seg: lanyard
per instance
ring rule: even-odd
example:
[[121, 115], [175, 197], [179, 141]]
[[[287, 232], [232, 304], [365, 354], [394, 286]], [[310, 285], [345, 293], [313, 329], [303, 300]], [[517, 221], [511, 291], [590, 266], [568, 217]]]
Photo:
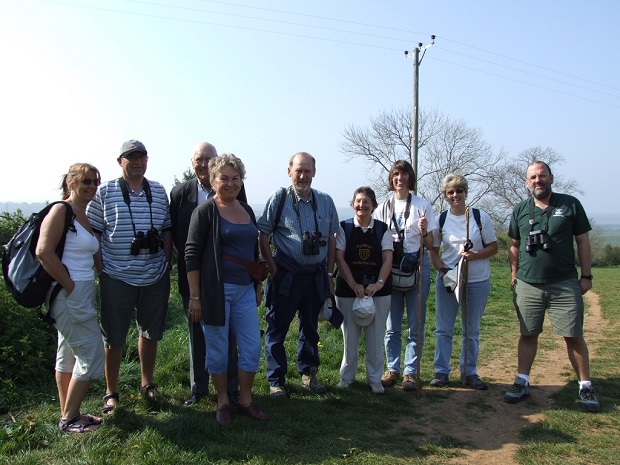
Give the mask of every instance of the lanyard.
[[[291, 198], [292, 204], [297, 216], [301, 236], [303, 237], [303, 230], [299, 211], [298, 200], [294, 190], [293, 186], [289, 186], [289, 191]], [[311, 190], [312, 200], [312, 206], [314, 217], [315, 227], [315, 231], [320, 233], [319, 229], [317, 217], [317, 209], [316, 198], [313, 190]]]
[[[130, 205], [131, 201], [127, 184], [123, 177], [118, 179], [124, 200], [128, 207], [130, 215], [131, 222], [134, 234], [134, 238], [136, 235], [136, 228], [134, 222]], [[149, 207], [151, 225], [151, 229], [154, 230], [152, 210], [152, 197], [151, 193], [150, 186], [146, 178], [143, 178], [143, 189], [145, 193]]]
[[[402, 230], [400, 230], [395, 215], [395, 198], [396, 197], [392, 196], [390, 208], [392, 215], [391, 221], [399, 237], [401, 242], [404, 242], [404, 226]], [[410, 209], [412, 197], [412, 193], [408, 193], [406, 206], [404, 214], [404, 221], [403, 225], [405, 226], [410, 214]]]

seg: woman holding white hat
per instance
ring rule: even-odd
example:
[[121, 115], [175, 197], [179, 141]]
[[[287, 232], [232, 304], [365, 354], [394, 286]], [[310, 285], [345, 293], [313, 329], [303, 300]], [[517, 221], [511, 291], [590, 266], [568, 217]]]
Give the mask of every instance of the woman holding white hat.
[[366, 378], [374, 394], [382, 394], [384, 389], [381, 383], [381, 377], [384, 364], [383, 353], [383, 338], [391, 300], [392, 236], [386, 224], [372, 217], [372, 213], [377, 206], [375, 192], [369, 187], [359, 187], [354, 193], [352, 204], [355, 213], [354, 218], [341, 222], [336, 238], [336, 259], [338, 270], [335, 292], [337, 305], [344, 317], [342, 328], [344, 343], [344, 352], [340, 372], [341, 381], [338, 386], [344, 388], [350, 387], [355, 378], [358, 363], [361, 334], [363, 328], [366, 336]]

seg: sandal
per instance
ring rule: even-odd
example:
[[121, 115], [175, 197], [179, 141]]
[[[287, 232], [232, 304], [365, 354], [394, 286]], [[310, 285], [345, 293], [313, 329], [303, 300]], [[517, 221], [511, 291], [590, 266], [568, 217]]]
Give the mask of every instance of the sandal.
[[90, 421], [82, 419], [80, 414], [70, 419], [63, 419], [58, 423], [58, 427], [62, 432], [69, 433], [81, 433], [94, 432], [98, 427], [98, 425]]
[[160, 394], [155, 383], [150, 383], [148, 384], [140, 387], [140, 395], [145, 398], [152, 400], [158, 399], [160, 396]]
[[90, 422], [94, 425], [99, 425], [103, 422], [102, 418], [100, 418], [90, 414], [80, 414], [81, 420]]
[[[104, 403], [101, 411], [105, 414], [110, 414], [115, 408], [119, 402], [119, 395], [117, 391], [112, 393], [108, 393], [103, 396]], [[108, 402], [113, 401], [110, 403]]]

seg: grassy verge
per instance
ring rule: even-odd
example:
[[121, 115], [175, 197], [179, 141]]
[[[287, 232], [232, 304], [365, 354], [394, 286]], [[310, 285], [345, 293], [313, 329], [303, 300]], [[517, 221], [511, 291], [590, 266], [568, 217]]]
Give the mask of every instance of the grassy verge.
[[[325, 396], [312, 396], [300, 390], [294, 362], [297, 329], [292, 327], [287, 342], [289, 365], [288, 380], [292, 398], [286, 401], [275, 401], [269, 398], [263, 363], [256, 379], [255, 400], [273, 419], [262, 424], [245, 418], [236, 418], [231, 427], [221, 429], [214, 419], [214, 402], [202, 402], [190, 408], [182, 407], [183, 399], [188, 395], [189, 369], [186, 322], [179, 297], [172, 295], [167, 333], [159, 348], [156, 376], [164, 400], [155, 405], [138, 397], [139, 371], [135, 333], [128, 338], [121, 375], [121, 405], [96, 433], [80, 435], [61, 434], [56, 427], [59, 415], [52, 366], [42, 368], [40, 376], [21, 388], [18, 398], [0, 421], [0, 464], [221, 464], [415, 464], [444, 463], [450, 459], [458, 459], [463, 444], [450, 435], [456, 421], [447, 412], [422, 418], [418, 413], [416, 397], [389, 389], [384, 396], [373, 396], [365, 382], [364, 358], [360, 357], [357, 381], [349, 391], [336, 388], [342, 352], [342, 335], [325, 323], [321, 323], [321, 379], [330, 389]], [[574, 382], [558, 394], [556, 408], [547, 412], [545, 420], [521, 431], [525, 443], [519, 449], [516, 460], [523, 464], [560, 463], [620, 463], [619, 433], [620, 367], [616, 357], [620, 323], [618, 280], [619, 269], [595, 269], [595, 289], [601, 295], [604, 315], [608, 322], [602, 342], [597, 345], [592, 370], [595, 384], [604, 406], [602, 414], [590, 415], [580, 412], [574, 405]], [[509, 278], [506, 264], [493, 264], [492, 290], [483, 322], [480, 366], [506, 349], [514, 353], [518, 329], [507, 289]], [[434, 293], [430, 291], [422, 374], [426, 384], [431, 378], [434, 347]], [[98, 413], [105, 384], [100, 380], [93, 385], [85, 402], [83, 412]], [[450, 393], [426, 389], [422, 401], [439, 404]], [[443, 424], [444, 434], [437, 436], [426, 434], [418, 426], [426, 423]], [[472, 412], [493, 411], [494, 398], [469, 405]], [[493, 382], [492, 373], [486, 379]]]
[[526, 442], [518, 451], [518, 462], [524, 464], [603, 464], [620, 463], [620, 448], [617, 443], [620, 436], [620, 414], [618, 407], [620, 400], [620, 366], [617, 355], [620, 332], [620, 311], [617, 304], [620, 299], [620, 291], [618, 284], [620, 268], [603, 268], [594, 270], [596, 275], [594, 289], [601, 299], [602, 312], [607, 324], [597, 344], [589, 348], [595, 354], [591, 362], [591, 370], [593, 381], [604, 411], [595, 415], [581, 413], [574, 408], [576, 386], [571, 382], [557, 395], [556, 404], [557, 408], [548, 411], [545, 420], [529, 428], [523, 430], [522, 435]]

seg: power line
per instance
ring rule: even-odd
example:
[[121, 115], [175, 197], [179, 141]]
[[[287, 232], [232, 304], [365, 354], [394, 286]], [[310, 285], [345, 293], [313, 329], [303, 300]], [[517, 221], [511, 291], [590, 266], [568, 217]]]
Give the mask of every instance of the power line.
[[[403, 48], [397, 48], [325, 37], [237, 25], [232, 25], [195, 19], [190, 19], [144, 13], [133, 12], [109, 8], [83, 5], [56, 0], [36, 0], [41, 2], [93, 10], [160, 19], [186, 22], [228, 28], [310, 39], [385, 50], [402, 52]], [[229, 13], [151, 2], [143, 0], [122, 0], [132, 3], [228, 16], [260, 21], [312, 28], [347, 34], [351, 34], [401, 42], [406, 42], [402, 39], [321, 26]], [[389, 30], [414, 34], [422, 34], [414, 31], [385, 26], [308, 14], [269, 8], [246, 5], [215, 0], [199, 0], [205, 2], [297, 16]], [[515, 71], [616, 98], [620, 96], [599, 91], [590, 88], [544, 76], [481, 58], [475, 57], [441, 47], [444, 51]], [[574, 76], [480, 48], [438, 36], [447, 41], [527, 65], [596, 85], [620, 91], [614, 87]], [[616, 107], [616, 105], [610, 104], [545, 87], [485, 71], [472, 67], [460, 65], [449, 61], [433, 58], [447, 64], [464, 67], [479, 72], [526, 84], [531, 86], [606, 105]]]
[[434, 57], [429, 57], [429, 59], [464, 68], [468, 69], [485, 74], [516, 82], [549, 91], [565, 95], [583, 100], [601, 104], [620, 109], [620, 105], [616, 105], [580, 96], [563, 91], [542, 86], [513, 78], [490, 72], [485, 71], [472, 67], [439, 59], [433, 56]]
[[[436, 47], [439, 49], [451, 53], [462, 56], [466, 58], [483, 62], [508, 69], [526, 74], [559, 83], [567, 85], [597, 93], [608, 96], [616, 98], [620, 98], [620, 96], [618, 95], [596, 90], [588, 87], [582, 86], [568, 82], [534, 73], [526, 71], [488, 60], [464, 54], [457, 52], [441, 47]], [[615, 89], [610, 86], [606, 86], [613, 89]]]

